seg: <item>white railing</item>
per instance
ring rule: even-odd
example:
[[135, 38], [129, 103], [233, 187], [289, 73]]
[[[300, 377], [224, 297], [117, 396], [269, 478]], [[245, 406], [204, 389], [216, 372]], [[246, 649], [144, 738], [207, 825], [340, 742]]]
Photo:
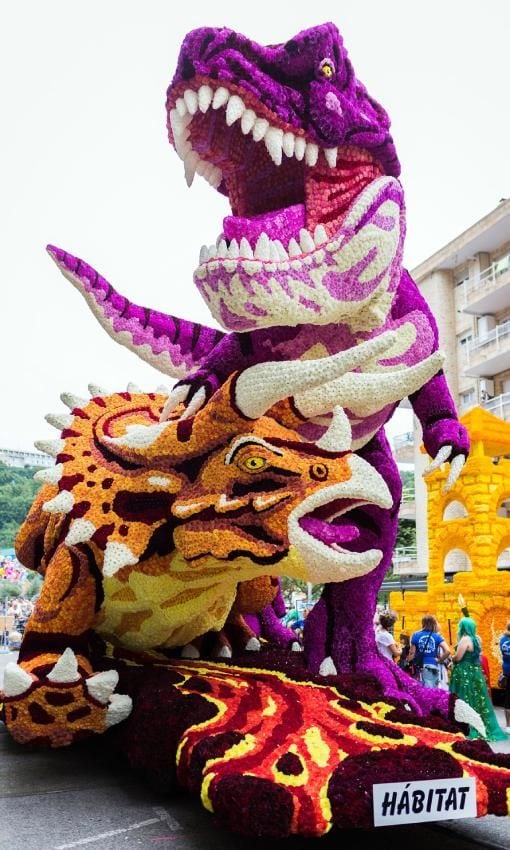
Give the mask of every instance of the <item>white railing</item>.
[[404, 562], [416, 562], [417, 558], [417, 547], [403, 547], [401, 548], [395, 548], [393, 555], [393, 561], [394, 565], [399, 565]]
[[481, 297], [484, 293], [489, 291], [498, 283], [501, 276], [510, 270], [510, 254], [508, 254], [494, 262], [485, 270], [473, 279], [468, 280], [463, 282], [463, 293], [465, 301], [468, 302], [472, 296]]
[[493, 345], [498, 349], [509, 341], [510, 333], [510, 320], [506, 320], [505, 322], [497, 326], [485, 334], [473, 338], [467, 345], [467, 350], [468, 360], [471, 360], [473, 356], [481, 352], [485, 347]]
[[395, 450], [405, 447], [414, 445], [414, 434], [412, 431], [397, 435], [393, 437], [393, 446]]
[[510, 393], [504, 393], [482, 403], [483, 408], [494, 415], [497, 416], [505, 421], [510, 421]]
[[411, 503], [415, 501], [415, 489], [411, 487], [403, 488], [402, 495], [402, 500], [401, 498], [402, 503]]

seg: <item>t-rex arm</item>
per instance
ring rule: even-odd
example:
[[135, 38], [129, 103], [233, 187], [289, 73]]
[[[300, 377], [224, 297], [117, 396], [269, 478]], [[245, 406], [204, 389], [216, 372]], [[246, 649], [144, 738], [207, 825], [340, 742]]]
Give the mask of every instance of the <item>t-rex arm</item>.
[[114, 289], [111, 284], [92, 267], [76, 257], [59, 248], [48, 245], [48, 252], [62, 273], [82, 295], [99, 323], [115, 341], [125, 346], [158, 370], [174, 378], [182, 378], [191, 370], [195, 370], [224, 336], [223, 332], [197, 323], [162, 313], [133, 303]]

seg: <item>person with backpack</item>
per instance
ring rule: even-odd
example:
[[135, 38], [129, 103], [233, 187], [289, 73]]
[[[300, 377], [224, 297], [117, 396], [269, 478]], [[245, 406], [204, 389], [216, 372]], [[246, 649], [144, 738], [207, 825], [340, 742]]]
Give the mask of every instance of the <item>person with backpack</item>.
[[502, 674], [500, 683], [503, 678], [505, 694], [504, 705], [506, 728], [505, 732], [510, 733], [510, 621], [507, 623], [505, 633], [500, 637], [499, 645], [502, 656]]
[[422, 629], [414, 633], [411, 638], [411, 648], [408, 658], [408, 663], [419, 669], [421, 682], [427, 688], [435, 688], [439, 686], [440, 680], [440, 663], [450, 656], [450, 648], [438, 630], [437, 619], [432, 615], [428, 614], [422, 617]]

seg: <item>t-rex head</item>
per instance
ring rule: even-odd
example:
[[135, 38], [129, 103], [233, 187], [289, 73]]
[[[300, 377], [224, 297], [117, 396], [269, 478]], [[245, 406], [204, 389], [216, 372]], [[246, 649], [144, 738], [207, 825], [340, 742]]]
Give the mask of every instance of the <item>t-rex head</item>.
[[197, 172], [228, 197], [233, 214], [224, 219], [222, 235], [214, 248], [204, 250], [194, 279], [216, 318], [230, 330], [243, 330], [277, 324], [347, 322], [364, 306], [392, 291], [400, 264], [404, 222], [398, 163], [385, 111], [372, 99], [356, 77], [337, 28], [331, 22], [305, 31], [281, 45], [262, 46], [229, 29], [200, 28], [186, 35], [167, 99], [170, 141], [183, 161], [189, 185]]

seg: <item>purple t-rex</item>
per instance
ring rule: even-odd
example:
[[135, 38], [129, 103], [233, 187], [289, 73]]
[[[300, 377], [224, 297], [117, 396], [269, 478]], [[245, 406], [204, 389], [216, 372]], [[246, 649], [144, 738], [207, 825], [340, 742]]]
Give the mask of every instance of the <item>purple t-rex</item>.
[[[263, 361], [324, 357], [387, 331], [395, 331], [393, 345], [349, 375], [294, 398], [304, 438], [318, 439], [328, 426], [334, 406], [342, 406], [350, 422], [354, 449], [362, 452], [393, 480], [396, 470], [381, 430], [400, 399], [408, 395], [422, 427], [425, 449], [434, 459], [431, 468], [450, 461], [449, 487], [459, 473], [469, 448], [467, 433], [459, 423], [443, 373], [437, 369], [425, 376], [419, 369], [438, 351], [438, 335], [434, 317], [402, 263], [405, 222], [403, 191], [398, 179], [400, 167], [390, 132], [388, 115], [357, 79], [337, 28], [330, 23], [305, 30], [285, 43], [264, 47], [229, 29], [200, 28], [186, 35], [167, 97], [169, 139], [183, 162], [189, 186], [197, 173], [228, 198], [232, 214], [226, 217], [216, 246], [202, 248], [194, 280], [215, 318], [228, 333], [132, 304], [90, 266], [52, 245], [48, 250], [66, 277], [78, 288], [107, 332], [161, 371], [181, 379], [168, 400], [166, 415], [182, 400], [190, 417], [232, 372]], [[375, 525], [385, 537], [389, 554], [377, 570], [365, 577], [329, 587], [307, 629], [306, 652], [314, 670], [327, 655], [338, 669], [372, 669], [374, 653], [371, 619], [375, 596], [390, 559], [397, 524], [398, 488], [396, 484], [394, 511]], [[360, 401], [357, 382], [373, 380], [373, 399]], [[385, 665], [376, 664], [379, 678], [390, 676]], [[360, 598], [368, 621], [360, 621]], [[400, 378], [398, 394], [394, 392], [396, 370]]]

